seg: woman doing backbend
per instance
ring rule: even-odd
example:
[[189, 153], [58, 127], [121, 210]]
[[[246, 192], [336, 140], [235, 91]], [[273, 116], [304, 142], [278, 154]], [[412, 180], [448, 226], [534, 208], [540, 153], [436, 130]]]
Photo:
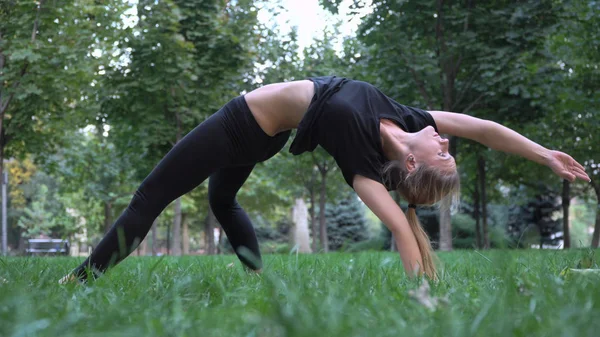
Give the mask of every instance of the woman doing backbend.
[[[261, 271], [262, 265], [258, 242], [250, 219], [236, 200], [236, 195], [256, 164], [272, 157], [284, 147], [293, 128], [298, 131], [289, 150], [295, 155], [314, 150], [319, 144], [334, 158], [348, 184], [394, 235], [404, 268], [409, 275], [425, 274], [435, 279], [436, 273], [429, 239], [417, 220], [415, 205], [431, 205], [446, 197], [456, 196], [459, 189], [459, 177], [454, 159], [448, 152], [449, 140], [440, 137], [439, 133], [471, 139], [493, 149], [517, 155], [549, 167], [562, 178], [573, 181], [577, 178], [590, 180], [583, 167], [567, 154], [547, 149], [511, 130], [496, 123], [462, 114], [440, 111], [428, 111], [401, 105], [369, 83], [332, 76], [268, 85], [233, 99], [188, 134], [169, 151], [138, 188], [128, 206], [88, 258], [63, 280], [77, 279], [85, 282], [88, 270], [97, 276], [129, 255], [146, 236], [156, 218], [172, 201], [188, 192], [209, 178], [209, 204], [239, 258], [250, 270]], [[389, 190], [396, 190], [410, 204], [406, 216], [389, 194]]]

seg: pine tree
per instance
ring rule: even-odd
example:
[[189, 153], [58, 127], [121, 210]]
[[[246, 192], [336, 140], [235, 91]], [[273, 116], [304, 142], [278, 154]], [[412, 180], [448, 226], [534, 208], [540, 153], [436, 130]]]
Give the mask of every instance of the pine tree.
[[354, 192], [352, 193], [334, 205], [328, 205], [326, 209], [326, 216], [328, 237], [331, 250], [338, 250], [342, 249], [348, 245], [353, 243], [362, 241], [368, 238], [367, 222], [365, 217], [364, 206]]
[[550, 189], [546, 189], [543, 193], [537, 195], [528, 200], [526, 204], [518, 207], [509, 213], [508, 232], [519, 245], [526, 245], [535, 243], [533, 242], [521, 242], [522, 240], [527, 241], [524, 237], [525, 232], [537, 227], [539, 234], [539, 240], [540, 248], [544, 245], [558, 245], [563, 238], [561, 218], [553, 215], [560, 211], [561, 206], [557, 194]]

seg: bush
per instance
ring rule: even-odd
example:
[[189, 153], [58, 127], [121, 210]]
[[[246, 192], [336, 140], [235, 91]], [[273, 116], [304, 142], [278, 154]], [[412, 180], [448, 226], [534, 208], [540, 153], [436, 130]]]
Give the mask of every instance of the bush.
[[[371, 251], [381, 251], [385, 249], [386, 241], [382, 236], [378, 236], [380, 237], [375, 237], [370, 239], [358, 242], [348, 244], [348, 245], [342, 248], [342, 250], [348, 252]], [[388, 246], [389, 251], [389, 240], [387, 240]]]
[[[471, 249], [476, 248], [475, 220], [467, 214], [463, 213], [459, 213], [452, 216], [452, 223], [453, 245], [454, 248]], [[490, 244], [491, 248], [505, 248], [509, 243], [509, 239], [502, 227], [498, 226], [492, 226], [488, 225]]]

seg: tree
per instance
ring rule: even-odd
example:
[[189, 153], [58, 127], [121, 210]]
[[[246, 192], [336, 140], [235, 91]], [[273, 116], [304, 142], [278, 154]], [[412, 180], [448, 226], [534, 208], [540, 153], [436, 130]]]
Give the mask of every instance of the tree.
[[25, 237], [32, 238], [41, 235], [50, 235], [53, 228], [57, 225], [52, 214], [46, 210], [48, 190], [47, 186], [41, 184], [36, 194], [36, 199], [31, 202], [30, 206], [25, 208], [23, 211], [24, 214], [18, 219], [17, 225], [25, 231], [24, 233]]
[[42, 235], [65, 238], [69, 237], [79, 229], [76, 219], [73, 215], [68, 213], [62, 197], [60, 193], [58, 180], [38, 170], [25, 185], [20, 186], [26, 201], [25, 207], [19, 210], [13, 216], [14, 220], [16, 214], [16, 225], [22, 230], [21, 234], [21, 238], [31, 238]]
[[333, 205], [326, 210], [327, 225], [329, 242], [331, 250], [338, 250], [343, 248], [350, 244], [366, 240], [368, 236], [367, 222], [365, 217], [363, 205], [355, 193], [348, 193], [346, 197]]
[[[592, 180], [588, 188], [577, 189], [576, 185], [570, 186], [565, 186], [564, 213], [568, 215], [570, 187], [576, 188], [574, 192], [582, 196], [590, 190], [595, 194], [598, 207], [600, 210], [600, 173], [597, 147], [600, 142], [600, 136], [597, 131], [600, 127], [600, 114], [597, 103], [600, 99], [600, 95], [596, 89], [600, 84], [600, 70], [598, 66], [600, 62], [600, 4], [596, 2], [580, 2], [574, 1], [568, 3], [567, 9], [564, 13], [563, 29], [550, 37], [550, 48], [557, 56], [559, 60], [554, 66], [561, 70], [554, 80], [554, 96], [557, 102], [553, 116], [545, 121], [548, 138], [558, 141], [557, 147], [569, 149], [574, 157], [585, 166]], [[592, 247], [597, 247], [600, 242], [600, 211], [596, 211], [595, 228], [592, 241]]]
[[16, 242], [15, 246], [22, 242], [21, 238], [23, 230], [17, 223], [19, 219], [23, 214], [25, 209], [30, 203], [30, 197], [27, 193], [29, 184], [38, 169], [30, 158], [28, 157], [20, 161], [15, 159], [7, 161], [5, 164], [8, 171], [9, 180], [8, 191], [8, 208], [7, 212], [8, 230], [8, 243], [10, 247], [11, 241]]
[[[72, 132], [70, 139], [70, 144], [61, 149], [47, 160], [47, 170], [53, 173], [61, 182], [61, 192], [65, 194], [76, 194], [80, 192], [91, 202], [96, 202], [102, 210], [102, 221], [98, 223], [90, 220], [89, 228], [94, 232], [106, 233], [112, 227], [114, 214], [127, 204], [128, 199], [134, 193], [136, 172], [133, 168], [137, 159], [132, 156], [115, 156], [116, 148], [109, 140], [108, 133], [91, 126], [87, 131]], [[81, 214], [86, 214], [86, 210], [80, 209]], [[70, 207], [75, 208], [75, 204]]]
[[[402, 1], [378, 1], [372, 6], [373, 12], [362, 19], [357, 39], [364, 45], [364, 52], [355, 57], [357, 63], [365, 64], [364, 79], [378, 86], [392, 97], [402, 98], [404, 104], [421, 106], [429, 110], [436, 109], [466, 113], [474, 113], [478, 116], [491, 118], [500, 122], [525, 117], [521, 112], [503, 113], [510, 108], [510, 102], [499, 98], [508, 94], [519, 96], [521, 73], [528, 59], [545, 57], [542, 53], [535, 53], [536, 49], [554, 27], [561, 9], [553, 1], [533, 2], [500, 1], [476, 4], [472, 1], [450, 3], [439, 0], [434, 2]], [[440, 249], [447, 250], [452, 248], [450, 213], [445, 211], [440, 217]], [[337, 0], [322, 0], [322, 5], [335, 12], [341, 1]], [[456, 139], [451, 139], [450, 151], [461, 163]], [[364, 6], [364, 1], [353, 2], [355, 7]], [[481, 156], [481, 167], [485, 168], [485, 156]], [[533, 115], [525, 115], [528, 121], [533, 120]], [[505, 110], [497, 109], [504, 104]], [[486, 197], [480, 193], [481, 201]]]
[[32, 177], [37, 171], [37, 167], [29, 157], [27, 157], [21, 161], [11, 160], [6, 163], [10, 181], [8, 194], [11, 205], [11, 207], [16, 209], [23, 208], [26, 204], [26, 199], [21, 185], [27, 184], [31, 181]]
[[557, 201], [558, 194], [550, 190], [539, 189], [543, 192], [528, 198], [526, 203], [515, 208], [510, 214], [508, 227], [511, 234], [519, 246], [535, 244], [535, 242], [527, 238], [527, 232], [531, 231], [533, 228], [537, 228], [540, 250], [545, 245], [557, 246], [564, 238], [562, 231], [562, 222], [555, 215], [560, 209], [560, 205]]
[[[102, 105], [102, 111], [107, 123], [111, 125], [114, 142], [120, 151], [129, 151], [133, 148], [144, 154], [138, 174], [142, 177], [181, 139], [185, 131], [193, 128], [214, 112], [227, 100], [241, 91], [241, 84], [252, 62], [252, 49], [258, 37], [253, 34], [253, 26], [256, 21], [256, 12], [251, 10], [253, 1], [239, 1], [234, 3], [212, 0], [190, 1], [140, 1], [137, 5], [139, 20], [135, 26], [122, 31], [118, 43], [119, 51], [128, 61], [103, 65], [105, 71], [104, 86], [107, 90]], [[180, 255], [182, 213], [181, 199], [174, 202], [173, 227], [173, 254]]]
[[[92, 69], [95, 64], [91, 56], [93, 49], [93, 34], [105, 29], [102, 25], [104, 18], [111, 15], [96, 15], [100, 12], [112, 13], [113, 3], [99, 5], [89, 0], [75, 0], [58, 2], [41, 0], [36, 2], [22, 1], [4, 1], [0, 7], [0, 176], [2, 172], [3, 157], [22, 157], [26, 154], [40, 154], [51, 153], [53, 149], [64, 145], [63, 135], [65, 130], [71, 130], [84, 123], [88, 112], [85, 108], [90, 89]], [[35, 159], [43, 159], [42, 155]]]
[[95, 84], [93, 70], [96, 65], [94, 57], [95, 44], [104, 37], [106, 32], [123, 24], [119, 21], [111, 27], [104, 24], [113, 18], [114, 9], [120, 5], [118, 1], [100, 4], [90, 0], [52, 1], [43, 0], [34, 2], [20, 1], [7, 1], [0, 3], [0, 176], [3, 169], [4, 157], [22, 159], [29, 155], [40, 165], [58, 149], [66, 146], [69, 133], [93, 119], [88, 108], [89, 98]]

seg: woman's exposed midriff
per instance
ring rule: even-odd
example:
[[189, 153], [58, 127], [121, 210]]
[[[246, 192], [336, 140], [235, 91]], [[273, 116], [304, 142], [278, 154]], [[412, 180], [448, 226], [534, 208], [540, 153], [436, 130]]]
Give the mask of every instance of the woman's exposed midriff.
[[282, 83], [270, 84], [254, 90], [244, 96], [251, 111], [257, 122], [266, 134], [273, 136], [281, 132], [296, 128], [302, 119], [309, 106], [314, 94], [314, 85], [312, 81], [306, 80], [297, 81]]

